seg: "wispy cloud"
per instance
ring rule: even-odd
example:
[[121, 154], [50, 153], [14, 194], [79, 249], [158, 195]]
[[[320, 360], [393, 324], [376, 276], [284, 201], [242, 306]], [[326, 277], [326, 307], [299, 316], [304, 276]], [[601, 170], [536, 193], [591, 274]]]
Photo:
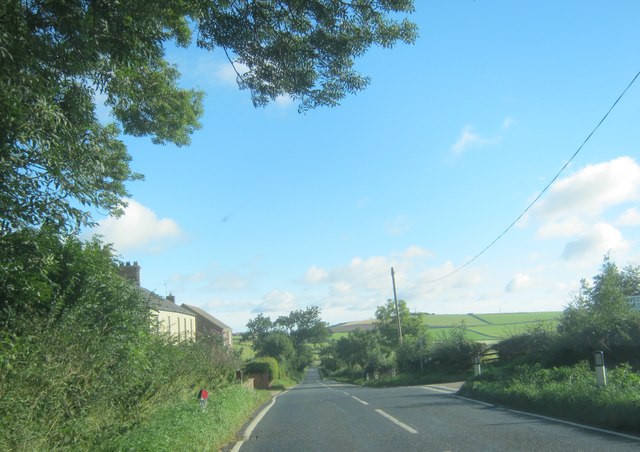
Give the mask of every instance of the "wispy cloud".
[[507, 117], [503, 120], [502, 125], [502, 130], [507, 130], [511, 128], [515, 122], [515, 120], [511, 117]]
[[272, 290], [263, 297], [263, 302], [254, 308], [252, 313], [287, 313], [296, 309], [296, 296], [292, 293], [288, 291], [276, 290]]
[[399, 215], [386, 223], [385, 229], [388, 234], [392, 236], [398, 236], [403, 234], [411, 229], [411, 223], [410, 218], [404, 215]]
[[474, 132], [472, 125], [465, 125], [460, 135], [451, 148], [451, 152], [455, 155], [459, 155], [470, 149], [499, 144], [502, 139], [501, 135], [490, 138], [483, 137], [479, 134]]

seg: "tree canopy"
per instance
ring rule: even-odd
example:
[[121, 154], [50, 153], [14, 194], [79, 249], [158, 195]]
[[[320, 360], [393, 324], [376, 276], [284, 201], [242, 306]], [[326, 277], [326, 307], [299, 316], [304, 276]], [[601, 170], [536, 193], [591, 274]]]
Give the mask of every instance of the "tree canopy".
[[[376, 329], [380, 331], [381, 337], [385, 340], [388, 345], [393, 345], [399, 342], [399, 337], [398, 324], [394, 300], [387, 300], [387, 304], [376, 307]], [[420, 317], [412, 315], [405, 300], [398, 300], [398, 311], [400, 318], [401, 328], [403, 336], [412, 336], [417, 337], [424, 328]]]
[[[410, 43], [416, 39], [416, 26], [401, 16], [413, 11], [413, 0], [285, 0], [281, 1], [141, 0], [126, 2], [115, 0], [7, 0], [0, 3], [0, 183], [0, 234], [45, 223], [65, 232], [91, 222], [91, 207], [117, 214], [123, 208], [127, 182], [141, 177], [129, 168], [130, 157], [119, 135], [148, 136], [156, 144], [188, 145], [191, 134], [201, 126], [203, 92], [179, 87], [179, 70], [165, 60], [165, 47], [172, 43], [185, 48], [194, 41], [202, 49], [222, 51], [235, 66], [239, 88], [250, 90], [254, 105], [262, 106], [284, 94], [299, 102], [299, 110], [337, 105], [345, 95], [364, 89], [370, 79], [354, 70], [354, 61], [374, 45], [390, 47], [399, 41]], [[104, 125], [96, 118], [96, 97], [105, 98], [114, 122]]]

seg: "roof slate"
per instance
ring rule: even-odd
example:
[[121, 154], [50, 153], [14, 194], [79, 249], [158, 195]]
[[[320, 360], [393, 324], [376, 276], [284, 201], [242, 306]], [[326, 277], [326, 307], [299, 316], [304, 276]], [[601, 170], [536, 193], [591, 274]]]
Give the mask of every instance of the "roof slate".
[[203, 318], [209, 321], [217, 326], [222, 329], [231, 331], [230, 327], [200, 308], [192, 305], [184, 304], [180, 305], [186, 310]]
[[194, 313], [189, 311], [157, 294], [147, 289], [140, 287], [139, 289], [145, 298], [148, 302], [151, 309], [156, 311], [160, 311], [173, 312], [188, 315], [194, 315]]

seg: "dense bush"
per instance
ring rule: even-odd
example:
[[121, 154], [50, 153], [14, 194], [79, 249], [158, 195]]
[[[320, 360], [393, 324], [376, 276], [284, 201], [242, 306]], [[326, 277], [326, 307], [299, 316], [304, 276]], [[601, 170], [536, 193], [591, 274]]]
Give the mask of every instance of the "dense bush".
[[604, 351], [608, 362], [613, 365], [628, 362], [640, 370], [640, 313], [632, 309], [627, 297], [640, 294], [640, 267], [629, 266], [621, 270], [606, 256], [599, 275], [594, 276], [592, 285], [582, 280], [580, 292], [565, 310], [558, 327], [559, 340], [551, 352], [554, 364], [571, 364], [581, 360], [592, 360], [594, 351]]
[[429, 354], [430, 360], [429, 365], [438, 368], [444, 368], [456, 372], [467, 370], [471, 368], [474, 358], [484, 350], [484, 345], [468, 338], [466, 328], [464, 324], [460, 324], [445, 335], [441, 337], [441, 340], [435, 344]]
[[431, 338], [425, 330], [417, 336], [406, 336], [402, 344], [397, 348], [396, 357], [397, 366], [400, 371], [409, 372], [423, 372], [425, 368], [425, 364], [429, 358], [429, 350], [433, 347]]
[[256, 374], [262, 375], [268, 373], [269, 377], [269, 381], [281, 378], [281, 374], [280, 367], [278, 362], [275, 358], [271, 357], [260, 357], [253, 360], [245, 364], [244, 369], [245, 374], [249, 375]]
[[280, 362], [287, 362], [293, 360], [295, 357], [296, 352], [293, 342], [289, 336], [281, 332], [274, 332], [265, 335], [261, 340], [257, 342], [256, 349], [256, 355], [263, 357], [274, 357]]
[[493, 346], [498, 353], [501, 363], [545, 363], [550, 360], [551, 349], [558, 344], [558, 335], [553, 329], [546, 327], [541, 322], [524, 333], [512, 336], [499, 342]]
[[215, 388], [227, 385], [233, 378], [238, 360], [226, 348], [211, 340], [174, 344], [169, 338], [153, 333], [149, 308], [137, 289], [120, 276], [109, 249], [96, 241], [84, 244], [72, 237], [63, 240], [49, 236], [32, 236], [25, 233], [12, 237], [1, 237], [0, 248], [6, 250], [19, 244], [30, 253], [1, 263], [2, 320], [4, 327], [0, 341], [0, 450], [91, 449], [111, 441], [140, 423], [153, 406], [186, 396], [194, 399], [199, 387]]
[[584, 361], [569, 367], [545, 368], [539, 365], [529, 365], [503, 366], [488, 369], [481, 375], [466, 383], [461, 390], [461, 394], [487, 401], [525, 410], [618, 430], [640, 432], [640, 374], [635, 372], [627, 364], [608, 371], [608, 385], [604, 387], [598, 386], [595, 374], [587, 362]]

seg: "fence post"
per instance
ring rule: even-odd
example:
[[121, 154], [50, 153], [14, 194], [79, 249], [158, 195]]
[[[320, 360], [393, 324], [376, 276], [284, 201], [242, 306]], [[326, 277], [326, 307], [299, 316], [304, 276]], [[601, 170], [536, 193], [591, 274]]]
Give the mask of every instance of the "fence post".
[[477, 354], [474, 359], [474, 375], [477, 376], [482, 374], [481, 355], [479, 354]]
[[606, 369], [604, 361], [604, 353], [601, 351], [597, 351], [594, 356], [595, 360], [595, 369], [598, 385], [603, 386], [607, 386], [607, 380]]

